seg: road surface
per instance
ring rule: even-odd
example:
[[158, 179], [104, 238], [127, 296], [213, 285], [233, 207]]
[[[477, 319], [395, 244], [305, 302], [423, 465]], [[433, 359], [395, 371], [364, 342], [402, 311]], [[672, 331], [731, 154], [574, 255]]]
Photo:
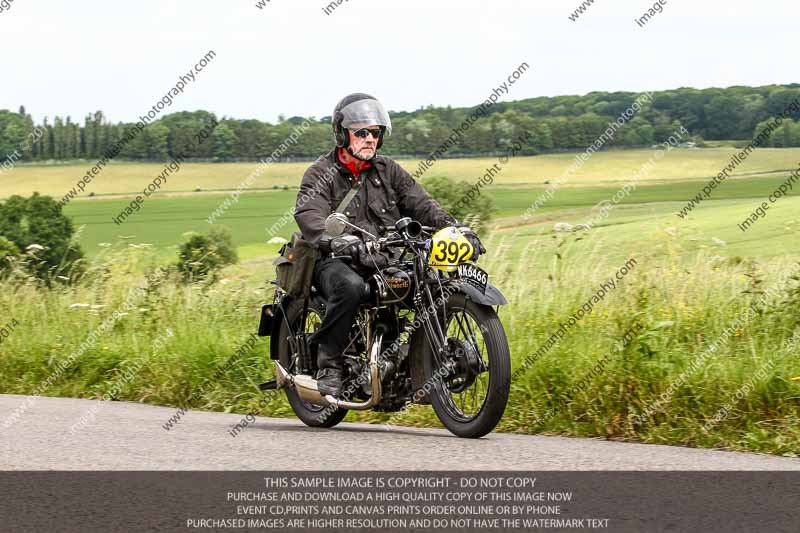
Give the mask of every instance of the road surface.
[[[459, 439], [445, 430], [423, 429], [344, 423], [331, 430], [311, 429], [296, 420], [259, 417], [234, 437], [228, 431], [243, 419], [243, 415], [188, 410], [168, 432], [163, 426], [176, 412], [175, 408], [123, 402], [102, 402], [64, 398], [40, 397], [7, 429], [3, 423], [26, 400], [26, 396], [0, 395], [0, 470], [431, 470], [777, 470], [800, 470], [800, 459], [784, 458], [764, 455], [585, 439], [495, 433], [478, 440]], [[99, 407], [93, 417], [89, 409]], [[75, 426], [83, 416], [86, 423]]]

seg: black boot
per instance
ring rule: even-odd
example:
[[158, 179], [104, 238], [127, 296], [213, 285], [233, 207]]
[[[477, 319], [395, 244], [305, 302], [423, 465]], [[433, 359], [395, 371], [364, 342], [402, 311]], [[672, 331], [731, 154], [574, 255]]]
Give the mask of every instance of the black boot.
[[335, 397], [340, 397], [342, 386], [342, 364], [341, 355], [335, 353], [323, 345], [319, 345], [317, 359], [319, 370], [317, 374], [317, 387], [322, 396], [331, 395]]
[[338, 369], [327, 368], [319, 370], [317, 374], [317, 388], [322, 396], [330, 395], [337, 398], [341, 396], [342, 380], [342, 371]]

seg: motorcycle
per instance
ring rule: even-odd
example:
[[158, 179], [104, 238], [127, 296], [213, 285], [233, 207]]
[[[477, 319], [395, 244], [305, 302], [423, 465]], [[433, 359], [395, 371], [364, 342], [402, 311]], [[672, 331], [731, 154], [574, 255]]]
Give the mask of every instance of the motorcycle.
[[491, 432], [502, 418], [509, 396], [511, 369], [508, 341], [497, 311], [508, 301], [488, 279], [487, 273], [469, 261], [473, 254], [472, 245], [455, 226], [437, 231], [405, 216], [393, 226], [380, 226], [377, 236], [350, 223], [344, 215], [335, 212], [326, 219], [326, 233], [335, 238], [343, 235], [348, 227], [363, 234], [370, 253], [383, 253], [391, 258], [365, 279], [366, 289], [344, 353], [344, 372], [341, 397], [323, 396], [316, 386], [316, 345], [309, 341], [325, 315], [326, 301], [312, 285], [309, 297], [291, 297], [278, 286], [272, 303], [263, 306], [258, 335], [270, 337], [270, 358], [275, 361], [275, 380], [261, 385], [262, 390], [284, 389], [294, 413], [308, 426], [330, 428], [342, 421], [349, 410], [402, 411], [412, 404], [431, 404], [441, 424], [458, 437], [479, 438]]

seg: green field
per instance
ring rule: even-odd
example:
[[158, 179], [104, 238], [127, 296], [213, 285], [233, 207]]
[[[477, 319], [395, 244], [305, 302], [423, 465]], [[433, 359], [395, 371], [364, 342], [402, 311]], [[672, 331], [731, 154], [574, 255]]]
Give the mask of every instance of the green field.
[[[685, 220], [675, 214], [726, 164], [734, 149], [672, 150], [622, 203], [591, 231], [556, 233], [554, 223], [585, 223], [599, 202], [610, 199], [651, 155], [651, 150], [611, 151], [597, 154], [529, 221], [520, 216], [545, 188], [543, 182], [564, 173], [575, 153], [512, 159], [484, 194], [491, 196], [499, 210], [483, 238], [489, 253], [479, 261], [511, 302], [501, 313], [511, 344], [514, 369], [518, 369], [586, 299], [630, 257], [638, 262], [623, 284], [547, 354], [515, 378], [511, 400], [500, 430], [585, 436], [796, 454], [800, 423], [800, 371], [800, 343], [789, 341], [800, 322], [800, 277], [777, 284], [778, 277], [797, 268], [800, 246], [797, 236], [800, 208], [796, 194], [780, 200], [753, 228], [743, 234], [736, 226], [799, 165], [800, 149], [760, 149]], [[305, 164], [273, 165], [253, 191], [245, 194], [218, 221], [231, 229], [242, 261], [224, 270], [218, 284], [185, 286], [171, 281], [150, 294], [44, 393], [99, 398], [127, 363], [144, 360], [143, 370], [119, 392], [119, 399], [207, 409], [289, 416], [288, 406], [281, 397], [261, 406], [256, 384], [271, 378], [271, 369], [264, 357], [265, 342], [217, 380], [208, 379], [254, 328], [260, 304], [270, 299], [271, 260], [278, 246], [266, 244], [267, 229], [293, 205], [296, 189], [271, 191], [273, 185], [296, 187]], [[80, 240], [90, 259], [88, 279], [76, 287], [42, 289], [22, 278], [0, 282], [0, 303], [22, 324], [0, 347], [0, 393], [31, 393], [58, 360], [73, 350], [110, 311], [117, 308], [148, 265], [175, 260], [175, 247], [184, 232], [208, 230], [207, 219], [227, 194], [192, 193], [192, 189], [233, 189], [255, 164], [188, 164], [170, 185], [171, 192], [147, 200], [140, 211], [119, 227], [110, 220], [130, 201], [123, 196], [80, 199], [64, 209], [81, 229]], [[81, 166], [18, 167], [0, 186], [0, 197], [35, 191], [60, 195], [80, 174]], [[124, 196], [148, 182], [159, 165], [116, 164], [99, 180], [96, 193]], [[687, 378], [661, 410], [646, 416], [643, 425], [630, 421], [666, 392], [694, 358], [733, 325], [737, 325], [714, 359]], [[473, 182], [494, 159], [440, 161], [429, 173]], [[417, 406], [399, 417], [373, 413], [350, 414], [348, 419], [438, 426], [430, 408]], [[570, 392], [604, 354], [612, 355], [606, 369], [578, 393]], [[149, 352], [150, 343], [168, 326], [176, 335], [158, 354]], [[625, 349], [616, 340], [635, 323], [644, 329]], [[745, 325], [735, 319], [753, 302], [761, 302], [757, 316]], [[724, 420], [707, 427], [723, 404], [732, 407]], [[768, 360], [774, 364], [766, 376], [754, 377]], [[776, 286], [775, 296], [760, 301], [766, 288]], [[406, 169], [415, 169], [414, 161], [402, 161]], [[732, 402], [746, 384], [748, 393]], [[288, 226], [280, 234], [287, 237], [295, 228]], [[98, 306], [70, 309], [76, 303]]]
[[[699, 161], [726, 161], [715, 149], [713, 156], [696, 156], [701, 150], [677, 150], [670, 153], [632, 195], [624, 199], [592, 235], [607, 237], [613, 243], [629, 243], [635, 248], [644, 238], [643, 231], [652, 232], [675, 226], [682, 234], [698, 240], [686, 242], [689, 248], [699, 248], [716, 238], [727, 242], [726, 253], [765, 257], [799, 253], [797, 240], [785, 238], [795, 225], [797, 207], [796, 198], [785, 198], [772, 207], [767, 218], [743, 235], [736, 226], [787, 177], [793, 158], [800, 158], [800, 150], [786, 149], [779, 160], [780, 150], [771, 150], [767, 162], [758, 167], [763, 176], [738, 178], [726, 181], [689, 219], [679, 219], [676, 214], [702, 187], [713, 171], [709, 168], [703, 176], [691, 180], [683, 176], [688, 164], [683, 158]], [[89, 255], [97, 252], [99, 243], [114, 243], [121, 240], [152, 244], [167, 255], [186, 231], [208, 231], [207, 219], [229, 195], [223, 191], [217, 194], [182, 194], [155, 196], [146, 200], [141, 209], [120, 226], [111, 221], [130, 201], [127, 197], [95, 198], [70, 203], [65, 210], [78, 226], [84, 226], [81, 241]], [[523, 185], [501, 174], [484, 194], [492, 197], [497, 207], [493, 236], [518, 235], [525, 240], [552, 233], [553, 222], [581, 223], [592, 215], [592, 207], [614, 195], [622, 182], [630, 178], [650, 156], [650, 151], [600, 153], [602, 167], [611, 168], [616, 162], [609, 159], [618, 155], [620, 167], [629, 166], [632, 170], [622, 178], [593, 179], [577, 176], [573, 187], [568, 182], [527, 224], [519, 217], [545, 190], [545, 184]], [[267, 230], [294, 205], [296, 189], [244, 193], [215, 223], [230, 227], [244, 259], [271, 253], [276, 247], [267, 245]], [[432, 175], [470, 161], [474, 167], [471, 172], [450, 175], [472, 180], [488, 160], [448, 161], [435, 168]], [[509, 167], [535, 167], [541, 158], [533, 157], [510, 161]], [[291, 223], [277, 234], [286, 238], [297, 228]], [[556, 172], [561, 173], [570, 165], [571, 158], [565, 156]], [[518, 240], [514, 246], [515, 251], [524, 244]], [[663, 177], [671, 174], [682, 176], [671, 179]]]

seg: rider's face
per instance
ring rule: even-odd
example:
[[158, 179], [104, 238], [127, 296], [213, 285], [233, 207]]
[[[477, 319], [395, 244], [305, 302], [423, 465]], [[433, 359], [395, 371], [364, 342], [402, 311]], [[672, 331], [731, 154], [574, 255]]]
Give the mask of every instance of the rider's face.
[[379, 139], [375, 138], [371, 133], [364, 137], [355, 136], [355, 132], [361, 129], [376, 130], [380, 128], [378, 125], [369, 125], [359, 126], [352, 126], [348, 131], [350, 143], [350, 147], [353, 153], [364, 159], [370, 159], [375, 156]]

